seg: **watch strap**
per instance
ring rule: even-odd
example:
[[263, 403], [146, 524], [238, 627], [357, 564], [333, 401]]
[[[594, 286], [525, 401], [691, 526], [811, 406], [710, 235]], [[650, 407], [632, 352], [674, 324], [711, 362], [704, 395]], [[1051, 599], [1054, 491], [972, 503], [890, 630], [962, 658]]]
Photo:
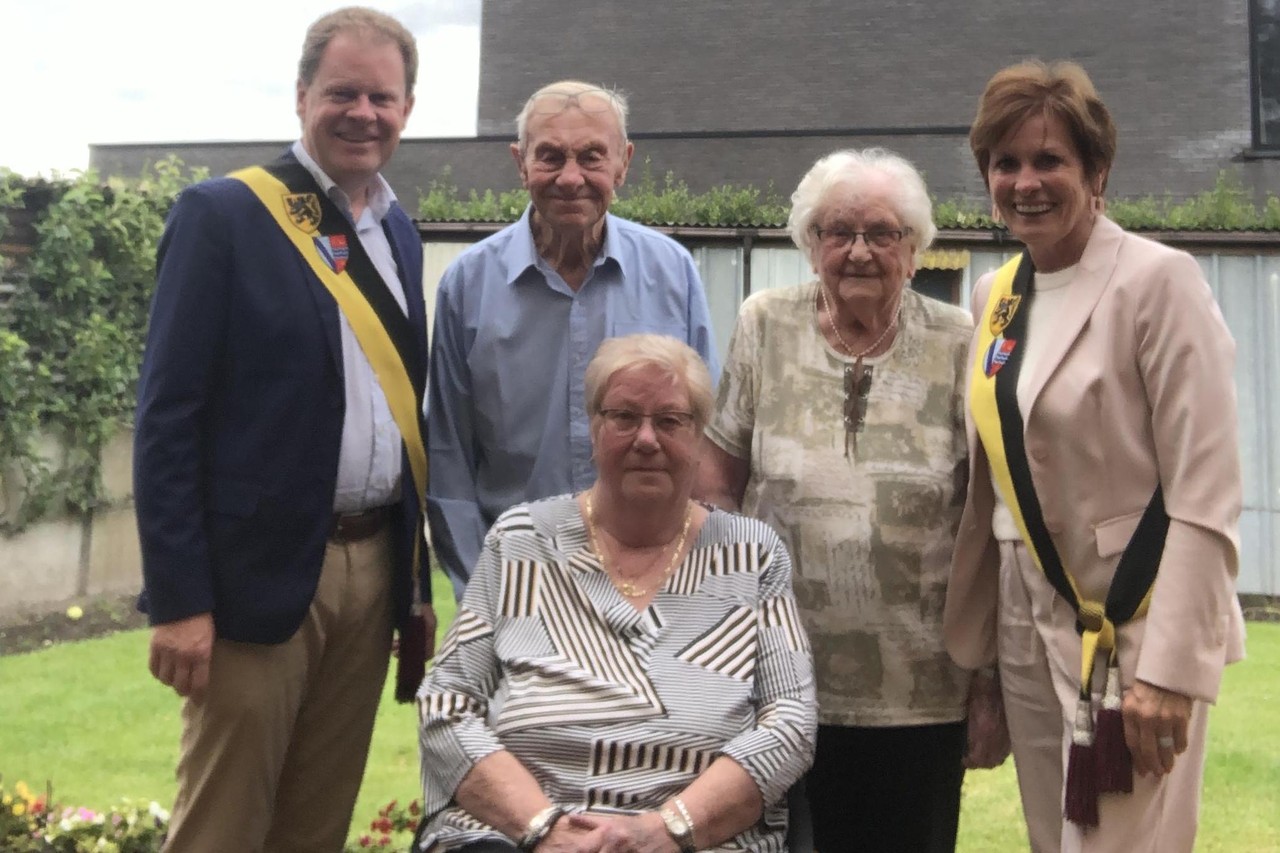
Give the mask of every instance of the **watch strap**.
[[565, 810], [558, 805], [551, 805], [536, 813], [530, 820], [517, 845], [518, 849], [527, 853], [534, 850], [546, 837], [551, 831], [556, 821], [565, 814]]
[[693, 839], [692, 825], [686, 818], [684, 808], [678, 812], [667, 806], [659, 808], [659, 815], [663, 821], [668, 833], [676, 843], [681, 853], [696, 853], [696, 848]]

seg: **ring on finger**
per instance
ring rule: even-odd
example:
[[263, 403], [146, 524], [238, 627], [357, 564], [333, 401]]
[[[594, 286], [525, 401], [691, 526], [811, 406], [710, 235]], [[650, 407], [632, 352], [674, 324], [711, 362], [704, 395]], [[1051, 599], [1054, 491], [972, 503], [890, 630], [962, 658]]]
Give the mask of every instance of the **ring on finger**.
[[1175, 745], [1174, 737], [1166, 735], [1167, 736], [1161, 736], [1157, 738], [1157, 743], [1160, 748], [1167, 749], [1173, 749]]

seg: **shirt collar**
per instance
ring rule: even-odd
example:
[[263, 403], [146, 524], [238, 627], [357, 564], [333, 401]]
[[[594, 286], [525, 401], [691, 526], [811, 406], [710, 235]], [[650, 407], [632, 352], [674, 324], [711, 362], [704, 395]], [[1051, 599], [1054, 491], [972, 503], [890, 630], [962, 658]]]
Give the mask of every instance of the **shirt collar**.
[[[300, 139], [292, 144], [291, 152], [315, 179], [325, 193], [350, 220], [351, 217], [350, 198], [321, 168], [306, 150]], [[397, 199], [389, 184], [379, 173], [370, 182], [366, 207], [379, 223], [384, 219]]]
[[[533, 205], [529, 204], [515, 226], [515, 233], [506, 250], [504, 256], [508, 284], [514, 284], [530, 267], [539, 268], [547, 263], [538, 255], [530, 224]], [[593, 268], [598, 268], [611, 258], [620, 269], [624, 269], [618, 256], [619, 239], [615, 216], [606, 212], [605, 219], [605, 236], [602, 246], [593, 263]]]

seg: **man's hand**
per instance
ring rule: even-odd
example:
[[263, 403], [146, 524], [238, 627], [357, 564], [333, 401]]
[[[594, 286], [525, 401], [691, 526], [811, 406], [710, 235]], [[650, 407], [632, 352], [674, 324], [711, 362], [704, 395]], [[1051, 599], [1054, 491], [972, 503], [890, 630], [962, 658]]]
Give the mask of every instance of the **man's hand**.
[[1188, 727], [1194, 701], [1188, 696], [1164, 689], [1143, 681], [1137, 681], [1124, 694], [1122, 708], [1126, 743], [1131, 754], [1135, 771], [1141, 775], [1153, 774], [1158, 777], [1168, 773], [1173, 769], [1176, 757], [1186, 750], [1188, 745]]
[[971, 682], [967, 705], [967, 750], [963, 760], [964, 766], [969, 769], [993, 768], [1002, 764], [1010, 753], [1011, 745], [998, 677], [981, 673], [975, 673]]
[[429, 661], [434, 657], [436, 646], [437, 618], [432, 605], [425, 603], [421, 605], [420, 617], [423, 623], [426, 640], [425, 659]]
[[212, 613], [204, 613], [173, 622], [156, 625], [153, 630], [150, 646], [149, 667], [153, 676], [162, 683], [173, 688], [178, 695], [198, 700], [202, 698], [208, 685], [212, 650], [215, 633]]

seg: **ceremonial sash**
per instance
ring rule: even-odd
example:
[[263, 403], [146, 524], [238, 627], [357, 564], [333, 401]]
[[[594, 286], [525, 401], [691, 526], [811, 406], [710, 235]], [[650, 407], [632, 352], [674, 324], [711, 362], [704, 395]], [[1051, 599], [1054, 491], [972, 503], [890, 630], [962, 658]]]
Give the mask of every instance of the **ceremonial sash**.
[[[365, 250], [350, 223], [302, 164], [286, 158], [266, 166], [239, 170], [229, 176], [247, 184], [334, 299], [349, 322], [361, 348], [372, 367], [404, 442], [420, 509], [426, 505], [427, 463], [422, 418], [425, 375], [409, 367], [417, 362], [413, 327]], [[425, 581], [419, 578], [421, 530], [414, 535], [413, 569], [415, 588]]]
[[[1063, 563], [1046, 526], [1026, 456], [1023, 421], [1017, 398], [1018, 378], [1027, 343], [1028, 321], [1034, 293], [1034, 267], [1027, 252], [997, 270], [979, 326], [969, 388], [971, 410], [995, 482], [1034, 561], [1054, 589], [1075, 610], [1082, 651], [1080, 694], [1081, 707], [1088, 709], [1096, 655], [1105, 651], [1113, 668], [1117, 665], [1116, 627], [1146, 614], [1169, 524], [1159, 483], [1119, 561], [1104, 603], [1085, 598]], [[1109, 674], [1104, 708], [1119, 710], [1118, 672]], [[1092, 742], [1091, 718], [1082, 721], [1078, 708], [1077, 728], [1088, 727], [1089, 746]]]

